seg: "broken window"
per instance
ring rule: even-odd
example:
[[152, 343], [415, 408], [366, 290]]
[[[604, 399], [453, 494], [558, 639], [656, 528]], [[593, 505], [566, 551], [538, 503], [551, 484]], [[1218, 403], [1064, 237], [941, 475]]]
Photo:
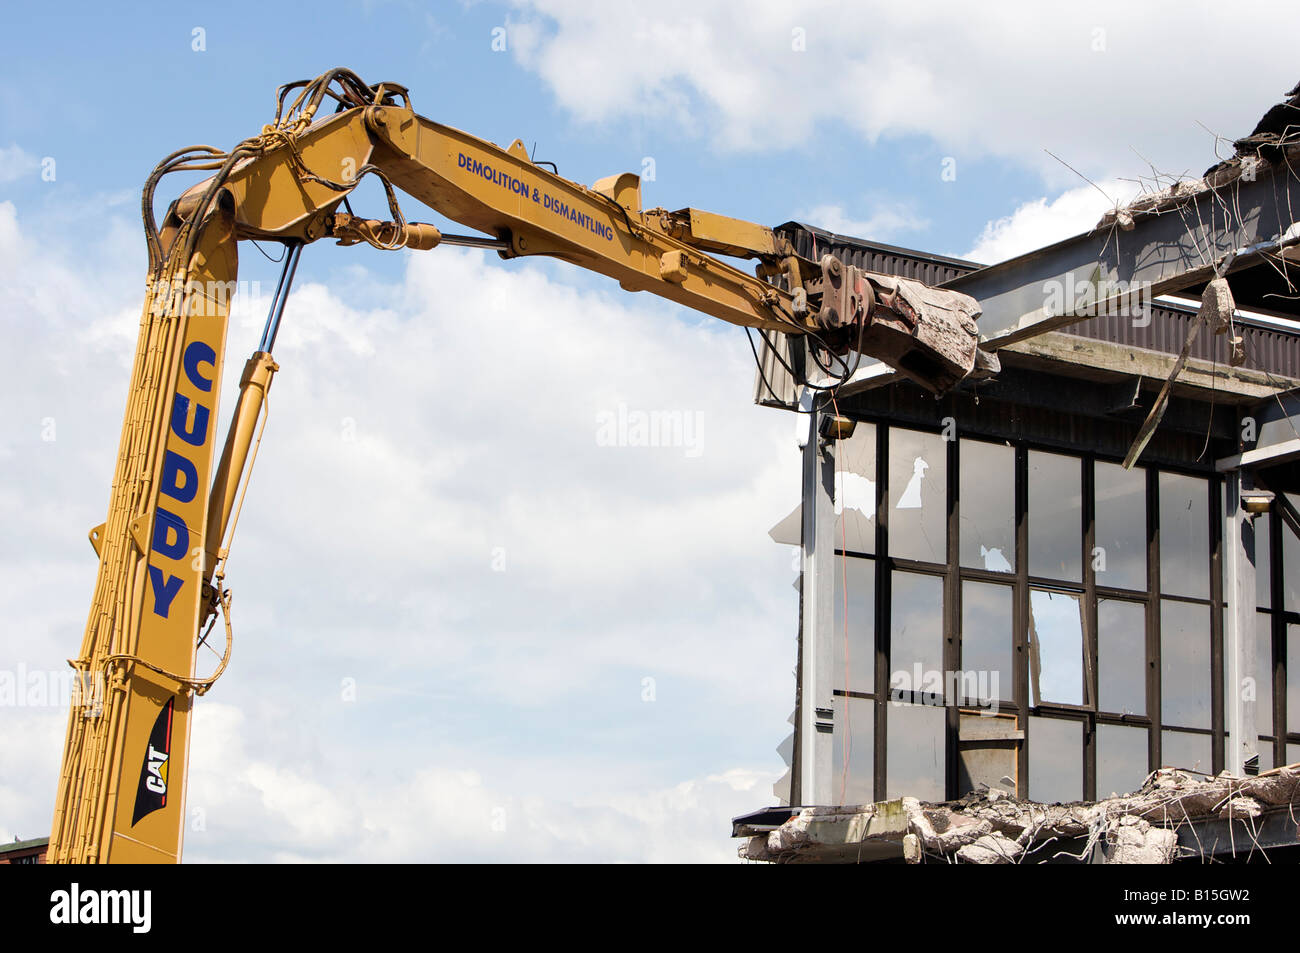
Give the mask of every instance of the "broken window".
[[1011, 447], [962, 438], [960, 445], [960, 565], [998, 572], [1014, 573], [1015, 509], [1015, 451]]
[[1098, 799], [1130, 793], [1140, 788], [1148, 773], [1148, 729], [1134, 726], [1101, 724], [1097, 726], [1096, 743], [1096, 795]]
[[875, 551], [876, 477], [876, 433], [874, 424], [859, 422], [852, 437], [835, 443], [834, 503], [836, 516], [833, 539], [835, 548], [872, 555]]
[[[851, 557], [837, 558], [833, 567], [834, 584], [833, 611], [833, 690], [869, 693], [874, 691], [875, 639], [874, 560]], [[846, 603], [844, 581], [847, 576], [847, 625], [845, 614]]]
[[1031, 704], [1036, 707], [1043, 704], [1085, 705], [1084, 652], [1083, 622], [1080, 596], [1074, 594], [1040, 589], [1030, 589], [1030, 672]]
[[874, 701], [836, 695], [833, 700], [834, 710], [834, 731], [832, 741], [832, 788], [838, 804], [854, 805], [869, 804], [874, 801]]
[[1211, 646], [1209, 609], [1205, 606], [1162, 599], [1161, 614], [1161, 706], [1163, 724], [1182, 727], [1209, 728], [1211, 703], [1210, 652]]
[[1081, 464], [1079, 458], [1031, 450], [1028, 455], [1029, 509], [1029, 571], [1031, 575], [1075, 582], [1081, 581], [1082, 521]]
[[1211, 735], [1178, 731], [1162, 730], [1161, 765], [1167, 767], [1173, 767], [1202, 772], [1208, 774], [1212, 773], [1212, 747], [1213, 739]]
[[1099, 710], [1121, 714], [1146, 715], [1146, 710], [1146, 655], [1145, 606], [1139, 603], [1108, 599], [1100, 599], [1097, 612]]
[[985, 712], [961, 711], [959, 718], [957, 765], [958, 771], [958, 796], [988, 788], [997, 788], [1014, 794], [1017, 790], [1017, 776], [1018, 756], [1024, 735], [1016, 716], [1009, 714], [990, 715]]
[[939, 705], [944, 703], [943, 646], [943, 579], [939, 576], [896, 570], [892, 573], [890, 672], [890, 686], [893, 698]]
[[1095, 547], [1091, 555], [1097, 585], [1142, 591], [1147, 590], [1146, 475], [1141, 469], [1127, 470], [1116, 464], [1097, 462], [1095, 466]]
[[1011, 700], [1014, 696], [1012, 669], [1013, 623], [1013, 587], [967, 580], [962, 582], [961, 669], [959, 678], [957, 704], [972, 705], [987, 708], [1000, 700]]
[[1029, 721], [1029, 799], [1046, 803], [1080, 801], [1083, 797], [1083, 727], [1080, 721], [1030, 716]]
[[887, 712], [887, 798], [913, 796], [925, 801], [939, 801], [945, 799], [945, 738], [946, 716], [943, 708], [921, 705], [895, 704], [889, 706]]
[[946, 444], [940, 435], [891, 427], [889, 433], [889, 547], [891, 555], [901, 558], [940, 563], [947, 562]]
[[1208, 485], [1206, 480], [1174, 473], [1161, 472], [1159, 476], [1160, 562], [1161, 592], [1168, 594], [1198, 598], [1209, 598], [1209, 550]]

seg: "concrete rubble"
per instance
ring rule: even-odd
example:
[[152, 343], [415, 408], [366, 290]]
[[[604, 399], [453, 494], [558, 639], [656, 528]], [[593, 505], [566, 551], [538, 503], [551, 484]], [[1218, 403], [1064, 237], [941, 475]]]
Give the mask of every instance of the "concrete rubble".
[[[738, 852], [743, 859], [774, 862], [825, 861], [885, 861], [995, 864], [1073, 861], [1127, 864], [1165, 864], [1207, 853], [1212, 824], [1228, 825], [1233, 855], [1252, 846], [1264, 851], [1264, 842], [1250, 833], [1261, 831], [1260, 821], [1275, 819], [1267, 847], [1300, 844], [1295, 809], [1300, 798], [1299, 764], [1272, 770], [1256, 777], [1209, 776], [1172, 768], [1156, 770], [1137, 792], [1093, 802], [1046, 804], [1020, 800], [999, 789], [990, 789], [947, 803], [925, 803], [909, 796], [868, 805], [801, 808], [774, 830], [736, 832], [750, 835]], [[1218, 851], [1222, 835], [1216, 834], [1211, 849]]]

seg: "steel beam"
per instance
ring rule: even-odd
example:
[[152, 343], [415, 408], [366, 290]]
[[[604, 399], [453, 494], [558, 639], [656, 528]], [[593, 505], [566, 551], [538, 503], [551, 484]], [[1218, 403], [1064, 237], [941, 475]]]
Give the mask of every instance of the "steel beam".
[[1300, 212], [1300, 179], [1289, 169], [1263, 167], [1253, 181], [1241, 177], [1217, 188], [1208, 188], [1171, 202], [1159, 210], [1135, 215], [1131, 231], [1112, 224], [952, 280], [943, 286], [976, 297], [984, 310], [979, 322], [985, 349], [995, 349], [1098, 314], [1113, 313], [1134, 292], [1148, 305], [1157, 297], [1208, 281], [1225, 262], [1227, 274], [1260, 264], [1265, 253], [1276, 253], [1300, 240], [1294, 213]]
[[[1287, 249], [1290, 260], [1300, 244], [1300, 177], [1286, 165], [1275, 168], [1261, 164], [1255, 179], [1242, 178], [1170, 201], [1160, 210], [1135, 213], [1130, 231], [1113, 224], [951, 279], [941, 286], [973, 296], [983, 308], [978, 322], [984, 350], [993, 351], [1100, 314], [1115, 313], [1128, 303], [1150, 309], [1155, 297], [1195, 287], [1212, 278], [1220, 266], [1227, 275], [1265, 264], [1266, 256]], [[894, 383], [900, 376], [881, 361], [865, 358], [851, 381], [856, 390]], [[1152, 320], [1148, 309], [1133, 320]]]

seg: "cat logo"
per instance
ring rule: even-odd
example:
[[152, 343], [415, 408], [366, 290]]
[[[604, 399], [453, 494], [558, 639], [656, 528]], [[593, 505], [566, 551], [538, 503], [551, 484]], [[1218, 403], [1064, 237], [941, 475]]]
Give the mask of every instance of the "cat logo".
[[170, 698], [159, 714], [152, 731], [142, 765], [132, 824], [138, 823], [142, 818], [166, 805], [173, 707], [175, 700]]
[[158, 751], [150, 744], [146, 769], [148, 773], [145, 779], [145, 786], [153, 793], [165, 797], [166, 793], [167, 752]]

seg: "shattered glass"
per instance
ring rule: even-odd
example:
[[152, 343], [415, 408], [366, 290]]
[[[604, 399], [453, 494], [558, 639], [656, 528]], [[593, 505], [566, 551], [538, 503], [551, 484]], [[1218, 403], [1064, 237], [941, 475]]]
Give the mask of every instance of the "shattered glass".
[[960, 515], [959, 524], [961, 565], [996, 572], [1014, 573], [1015, 509], [1015, 451], [1010, 446], [963, 439], [960, 446]]
[[1031, 704], [1035, 706], [1045, 703], [1080, 705], [1085, 704], [1083, 626], [1080, 597], [1073, 594], [1032, 588], [1030, 595], [1030, 629], [1031, 655], [1030, 678], [1032, 698]]
[[946, 445], [941, 435], [925, 433], [893, 427], [889, 432], [889, 544], [891, 555], [902, 558], [939, 563], [947, 562]]
[[834, 501], [836, 519], [833, 538], [835, 548], [860, 553], [875, 554], [876, 473], [876, 432], [873, 424], [859, 422], [852, 437], [837, 442], [835, 450]]

